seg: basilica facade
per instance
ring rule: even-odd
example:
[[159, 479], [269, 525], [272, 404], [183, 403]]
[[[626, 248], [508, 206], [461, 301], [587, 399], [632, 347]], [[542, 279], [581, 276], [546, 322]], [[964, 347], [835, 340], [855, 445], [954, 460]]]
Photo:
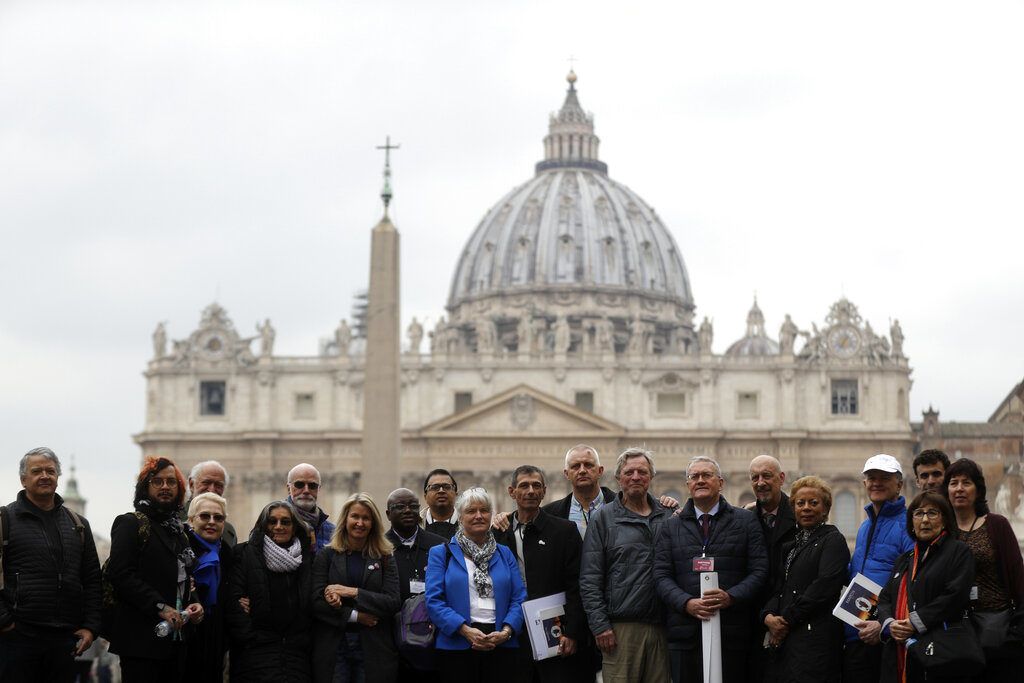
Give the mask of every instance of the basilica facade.
[[[528, 462], [549, 472], [549, 498], [566, 494], [561, 460], [568, 447], [582, 441], [597, 447], [608, 470], [603, 483], [614, 488], [611, 472], [618, 451], [641, 444], [656, 454], [654, 490], [685, 500], [684, 469], [694, 455], [710, 455], [722, 464], [730, 502], [750, 501], [747, 466], [761, 452], [779, 456], [791, 480], [806, 472], [825, 476], [834, 486], [833, 520], [850, 536], [862, 517], [861, 464], [879, 451], [899, 457], [908, 473], [915, 439], [908, 416], [910, 373], [898, 321], [880, 335], [849, 300], [821, 301], [822, 319], [796, 322], [787, 315], [777, 334], [770, 333], [756, 300], [747, 314], [746, 334], [730, 343], [716, 342], [710, 320], [695, 321], [695, 301], [681, 251], [657, 213], [633, 191], [612, 179], [600, 155], [593, 117], [581, 108], [572, 73], [563, 107], [551, 117], [535, 175], [497, 201], [470, 235], [454, 269], [445, 315], [430, 332], [409, 321], [401, 357], [401, 465], [393, 482], [421, 491], [423, 473], [437, 466], [452, 470], [461, 488], [475, 484], [497, 493], [500, 509], [511, 505], [504, 491], [512, 468]], [[324, 475], [323, 507], [333, 514], [350, 493], [359, 490], [365, 358], [357, 326], [343, 321], [316, 355], [287, 358], [273, 353], [275, 330], [268, 319], [251, 338], [238, 333], [226, 310], [214, 302], [203, 311], [198, 327], [186, 338], [170, 341], [162, 324], [154, 334], [154, 355], [148, 366], [146, 425], [135, 438], [145, 455], [162, 453], [186, 468], [205, 458], [222, 461], [232, 476], [227, 493], [234, 523], [246, 529], [266, 501], [283, 496], [286, 472], [299, 461], [313, 463]]]

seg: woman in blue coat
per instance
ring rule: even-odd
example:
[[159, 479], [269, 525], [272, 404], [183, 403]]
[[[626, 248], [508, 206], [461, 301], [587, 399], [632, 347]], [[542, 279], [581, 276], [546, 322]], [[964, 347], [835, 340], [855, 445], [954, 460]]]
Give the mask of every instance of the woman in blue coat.
[[515, 557], [507, 547], [496, 543], [490, 528], [493, 504], [490, 496], [484, 488], [470, 488], [460, 494], [454, 504], [460, 525], [450, 543], [433, 547], [430, 551], [426, 575], [426, 601], [431, 620], [437, 628], [436, 656], [441, 679], [449, 683], [495, 682], [509, 682], [517, 680], [518, 636], [523, 628], [522, 602], [526, 600], [526, 593]]

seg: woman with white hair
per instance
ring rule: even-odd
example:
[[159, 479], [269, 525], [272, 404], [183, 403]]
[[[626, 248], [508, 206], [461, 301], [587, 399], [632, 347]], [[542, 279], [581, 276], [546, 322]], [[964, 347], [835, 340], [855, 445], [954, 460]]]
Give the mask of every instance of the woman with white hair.
[[216, 493], [206, 492], [192, 497], [187, 514], [189, 542], [196, 558], [193, 575], [197, 595], [204, 609], [204, 620], [195, 626], [186, 643], [188, 679], [198, 682], [222, 683], [223, 679], [224, 657], [227, 647], [224, 617], [224, 607], [227, 602], [227, 586], [232, 566], [232, 549], [223, 539], [227, 519], [226, 500]]
[[426, 573], [426, 600], [430, 618], [437, 628], [436, 655], [441, 681], [516, 681], [518, 669], [517, 659], [518, 637], [523, 628], [522, 602], [526, 600], [526, 593], [515, 557], [508, 547], [497, 544], [491, 531], [492, 499], [484, 488], [470, 488], [460, 494], [454, 504], [459, 526], [451, 542], [431, 548]]

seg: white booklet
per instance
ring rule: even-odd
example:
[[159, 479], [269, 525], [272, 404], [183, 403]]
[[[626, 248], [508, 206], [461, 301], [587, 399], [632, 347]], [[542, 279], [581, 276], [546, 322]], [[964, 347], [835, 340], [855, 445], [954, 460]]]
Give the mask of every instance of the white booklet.
[[833, 615], [854, 627], [858, 621], [866, 621], [877, 604], [882, 587], [862, 574], [858, 573], [843, 591], [839, 601], [833, 610]]
[[522, 602], [522, 609], [534, 659], [538, 661], [557, 656], [562, 632], [562, 619], [565, 613], [566, 595], [563, 591], [556, 594]]

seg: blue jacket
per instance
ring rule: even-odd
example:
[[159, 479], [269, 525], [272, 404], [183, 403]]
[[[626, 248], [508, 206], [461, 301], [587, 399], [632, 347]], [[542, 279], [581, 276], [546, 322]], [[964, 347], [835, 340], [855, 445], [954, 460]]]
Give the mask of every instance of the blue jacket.
[[[876, 518], [873, 505], [869, 503], [865, 508], [867, 516], [858, 531], [855, 548], [849, 566], [849, 576], [851, 580], [856, 574], [861, 573], [883, 587], [887, 582], [897, 559], [904, 553], [913, 549], [914, 542], [909, 536], [906, 529], [906, 506], [904, 497], [901, 496], [894, 500], [885, 502]], [[846, 629], [846, 641], [857, 640], [857, 630], [847, 624]]]
[[[438, 629], [436, 647], [440, 649], [453, 650], [470, 649], [469, 642], [457, 632], [461, 626], [470, 623], [469, 588], [470, 582], [463, 552], [459, 544], [454, 541], [432, 547], [429, 553], [426, 575], [426, 599], [428, 612], [431, 620]], [[496, 627], [500, 629], [507, 624], [517, 636], [523, 630], [523, 617], [521, 605], [527, 598], [516, 560], [509, 548], [498, 544], [488, 566], [494, 590]], [[514, 636], [499, 647], [519, 648], [519, 639]], [[447, 559], [446, 546], [451, 552], [451, 558]]]

